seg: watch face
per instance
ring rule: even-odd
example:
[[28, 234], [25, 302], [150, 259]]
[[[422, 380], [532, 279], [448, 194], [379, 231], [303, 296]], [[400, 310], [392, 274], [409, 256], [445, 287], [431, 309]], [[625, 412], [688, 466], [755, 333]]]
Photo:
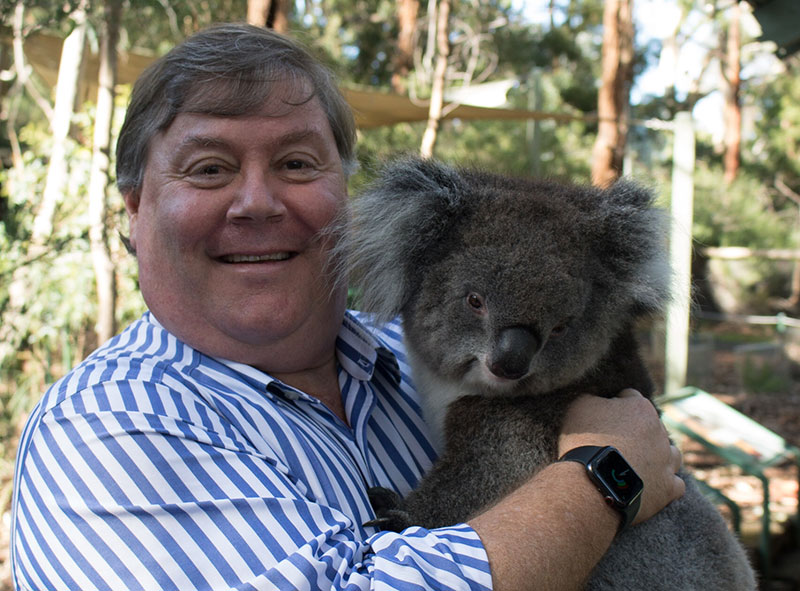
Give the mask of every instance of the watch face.
[[592, 473], [605, 484], [608, 491], [614, 496], [616, 501], [623, 505], [629, 504], [644, 488], [640, 478], [619, 453], [613, 449], [608, 449], [593, 462]]

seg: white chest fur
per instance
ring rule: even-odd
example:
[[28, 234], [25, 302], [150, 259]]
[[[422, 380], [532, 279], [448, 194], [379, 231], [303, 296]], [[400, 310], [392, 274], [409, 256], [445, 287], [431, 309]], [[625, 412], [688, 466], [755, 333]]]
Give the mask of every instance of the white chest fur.
[[437, 452], [441, 453], [444, 447], [444, 422], [447, 408], [451, 402], [460, 397], [471, 393], [466, 385], [462, 382], [447, 380], [431, 371], [421, 361], [411, 349], [407, 351], [415, 385], [419, 394], [424, 418], [429, 427], [432, 442]]

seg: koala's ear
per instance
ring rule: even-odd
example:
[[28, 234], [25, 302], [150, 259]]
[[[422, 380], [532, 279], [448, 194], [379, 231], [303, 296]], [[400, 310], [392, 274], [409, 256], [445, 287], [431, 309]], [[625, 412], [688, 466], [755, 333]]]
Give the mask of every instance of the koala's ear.
[[398, 315], [407, 301], [417, 273], [423, 268], [426, 251], [439, 240], [458, 210], [465, 190], [465, 181], [456, 170], [435, 161], [406, 157], [385, 166], [376, 179], [352, 204], [349, 226], [341, 245], [351, 271], [355, 287], [360, 288], [360, 308], [375, 315], [378, 320], [386, 321]]
[[635, 308], [643, 312], [661, 311], [670, 297], [672, 277], [668, 259], [668, 216], [665, 211], [655, 206], [652, 192], [630, 181], [620, 181], [603, 191], [597, 196], [602, 202], [600, 218], [595, 228], [602, 232], [600, 250], [601, 266], [609, 271], [609, 280], [619, 284], [613, 291], [625, 294]]

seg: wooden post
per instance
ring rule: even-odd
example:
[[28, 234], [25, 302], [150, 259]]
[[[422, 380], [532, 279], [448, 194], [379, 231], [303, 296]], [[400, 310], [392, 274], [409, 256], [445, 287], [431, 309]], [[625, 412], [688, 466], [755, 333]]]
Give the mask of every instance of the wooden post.
[[[528, 119], [526, 123], [526, 139], [529, 149], [530, 166], [529, 169], [530, 174], [537, 177], [541, 175], [541, 125], [539, 119]], [[540, 111], [543, 106], [543, 93], [541, 83], [541, 68], [534, 68], [529, 75], [528, 102], [528, 109], [532, 111]]]
[[689, 306], [691, 291], [691, 263], [693, 208], [693, 175], [695, 164], [695, 137], [691, 113], [684, 111], [676, 114], [675, 120], [673, 154], [672, 191], [670, 210], [671, 218], [669, 253], [673, 276], [673, 296], [668, 306], [666, 316], [665, 375], [664, 394], [668, 396], [676, 393], [686, 382], [689, 334]]

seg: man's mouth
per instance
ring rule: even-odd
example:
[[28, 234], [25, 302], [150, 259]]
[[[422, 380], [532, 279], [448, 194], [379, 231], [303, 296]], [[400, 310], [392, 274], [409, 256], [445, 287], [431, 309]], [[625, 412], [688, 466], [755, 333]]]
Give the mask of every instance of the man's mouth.
[[219, 259], [226, 263], [256, 263], [280, 261], [288, 260], [296, 253], [286, 252], [280, 252], [278, 253], [273, 253], [260, 255], [238, 254], [224, 255]]

